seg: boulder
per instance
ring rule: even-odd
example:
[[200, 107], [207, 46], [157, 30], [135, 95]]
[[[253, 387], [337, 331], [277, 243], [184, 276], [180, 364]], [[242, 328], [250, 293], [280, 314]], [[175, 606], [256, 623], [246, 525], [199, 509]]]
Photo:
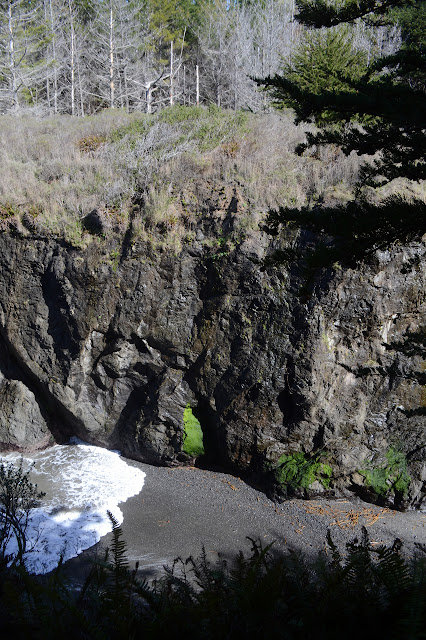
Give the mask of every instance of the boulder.
[[46, 447], [50, 440], [50, 433], [33, 393], [21, 382], [16, 380], [7, 380], [3, 379], [0, 385], [0, 446], [3, 450], [32, 451]]

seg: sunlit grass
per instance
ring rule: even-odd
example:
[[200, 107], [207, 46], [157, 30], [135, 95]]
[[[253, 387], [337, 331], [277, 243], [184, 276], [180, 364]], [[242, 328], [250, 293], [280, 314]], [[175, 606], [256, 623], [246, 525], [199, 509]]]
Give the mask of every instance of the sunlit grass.
[[356, 176], [358, 165], [334, 150], [333, 162], [328, 158], [298, 157], [292, 151], [304, 138], [304, 128], [295, 125], [291, 114], [252, 114], [215, 108], [185, 107], [178, 105], [151, 115], [109, 109], [84, 119], [65, 116], [45, 118], [0, 116], [0, 219], [31, 217], [38, 230], [55, 236], [75, 238], [72, 243], [83, 243], [82, 234], [75, 232], [81, 219], [95, 208], [104, 213], [109, 220], [126, 218], [135, 203], [144, 203], [134, 215], [134, 229], [139, 229], [141, 238], [155, 238], [178, 253], [197, 225], [208, 200], [213, 208], [226, 212], [233, 196], [237, 204], [234, 228], [236, 234], [246, 234], [258, 228], [268, 209], [283, 206], [303, 206], [311, 198], [317, 198], [336, 184], [343, 193], [348, 191]]

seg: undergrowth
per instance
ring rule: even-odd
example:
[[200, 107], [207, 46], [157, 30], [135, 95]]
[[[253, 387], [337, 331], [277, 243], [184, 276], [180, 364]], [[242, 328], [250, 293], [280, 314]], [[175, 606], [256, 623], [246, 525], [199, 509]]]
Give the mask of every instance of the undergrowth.
[[345, 553], [340, 552], [329, 535], [327, 552], [316, 556], [295, 553], [275, 554], [272, 545], [265, 546], [259, 541], [251, 540], [251, 552], [247, 557], [241, 552], [231, 560], [210, 561], [204, 548], [199, 558], [176, 559], [160, 578], [150, 584], [128, 565], [121, 529], [110, 514], [113, 530], [111, 547], [93, 566], [84, 583], [77, 588], [67, 584], [61, 564], [46, 580], [30, 576], [22, 568], [11, 571], [3, 565], [1, 569], [0, 630], [4, 637], [59, 638], [121, 639], [136, 638], [161, 639], [187, 638], [213, 640], [237, 640], [258, 637], [295, 640], [334, 640], [384, 637], [392, 640], [424, 638], [426, 625], [426, 567], [425, 556], [409, 561], [402, 556], [400, 543], [396, 540], [392, 547], [372, 547], [365, 528], [361, 540], [356, 539], [348, 544]]
[[[12, 227], [23, 233], [42, 233], [64, 238], [76, 247], [92, 241], [81, 220], [95, 208], [106, 218], [106, 228], [125, 233], [125, 225], [120, 221], [132, 218], [134, 228], [141, 239], [156, 241], [178, 253], [202, 217], [208, 219], [215, 207], [226, 215], [233, 197], [238, 206], [235, 212], [235, 233], [243, 233], [258, 228], [268, 209], [282, 205], [299, 207], [337, 187], [343, 192], [350, 192], [359, 165], [335, 152], [331, 163], [328, 156], [300, 158], [293, 153], [294, 148], [304, 137], [304, 128], [295, 125], [290, 114], [257, 115], [239, 111], [177, 105], [154, 114], [126, 113], [117, 109], [105, 111], [95, 116], [77, 119], [64, 116], [43, 119], [0, 116], [0, 156], [2, 168], [0, 179], [0, 232]], [[173, 203], [158, 211], [155, 203], [159, 202]]]

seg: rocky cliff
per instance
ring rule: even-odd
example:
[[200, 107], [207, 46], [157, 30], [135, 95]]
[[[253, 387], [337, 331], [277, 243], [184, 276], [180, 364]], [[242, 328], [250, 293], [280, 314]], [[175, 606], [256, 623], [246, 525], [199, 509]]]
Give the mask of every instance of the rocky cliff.
[[[225, 238], [239, 213], [238, 193], [222, 194], [221, 208], [210, 203], [210, 210], [178, 255], [140, 239], [129, 229], [124, 239], [94, 237], [85, 248], [74, 248], [54, 238], [11, 230], [0, 234], [0, 437], [2, 449], [32, 450], [74, 435], [102, 446], [119, 448], [125, 456], [155, 464], [184, 463], [188, 458], [182, 453], [183, 413], [188, 402], [202, 424], [207, 464], [216, 464], [245, 475], [270, 490], [280, 488], [275, 470], [297, 452], [331, 467], [331, 484], [316, 480], [299, 490], [309, 494], [327, 489], [339, 495], [352, 490], [402, 506], [426, 507], [426, 453], [424, 357], [416, 346], [425, 331], [426, 242], [419, 242], [378, 252], [360, 268], [331, 268], [322, 270], [306, 288], [305, 275], [297, 261], [281, 266], [264, 261], [276, 245], [266, 233], [256, 230], [246, 232], [239, 243], [205, 242], [212, 227]], [[283, 238], [284, 244], [309, 242], [302, 232]], [[411, 480], [403, 489], [396, 482], [399, 471]], [[387, 483], [389, 491], [376, 491], [375, 478]], [[391, 456], [401, 456], [393, 469]]]

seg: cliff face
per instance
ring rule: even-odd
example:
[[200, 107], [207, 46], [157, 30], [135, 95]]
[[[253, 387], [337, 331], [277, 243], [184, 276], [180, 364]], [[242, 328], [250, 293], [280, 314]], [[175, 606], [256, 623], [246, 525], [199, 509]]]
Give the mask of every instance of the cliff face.
[[[73, 249], [53, 239], [0, 233], [0, 439], [3, 448], [34, 449], [76, 435], [92, 443], [120, 449], [124, 455], [152, 463], [171, 464], [182, 460], [183, 412], [189, 402], [202, 425], [207, 459], [271, 486], [273, 476], [269, 470], [283, 454], [320, 452], [333, 471], [332, 487], [338, 493], [349, 489], [368, 490], [362, 470], [385, 467], [388, 450], [404, 453], [412, 480], [407, 496], [395, 496], [400, 505], [425, 506], [426, 480], [425, 387], [421, 385], [425, 363], [415, 348], [417, 336], [425, 331], [426, 244], [421, 242], [379, 253], [359, 270], [335, 268], [324, 273], [308, 293], [302, 293], [304, 275], [297, 265], [264, 267], [264, 257], [272, 250], [270, 237], [259, 231], [248, 232], [237, 247], [206, 248], [202, 228], [177, 257], [161, 249], [156, 252], [129, 236], [119, 248], [112, 241], [95, 239], [86, 249]], [[220, 222], [223, 228], [232, 223], [232, 202]], [[322, 489], [317, 481], [311, 491]]]

